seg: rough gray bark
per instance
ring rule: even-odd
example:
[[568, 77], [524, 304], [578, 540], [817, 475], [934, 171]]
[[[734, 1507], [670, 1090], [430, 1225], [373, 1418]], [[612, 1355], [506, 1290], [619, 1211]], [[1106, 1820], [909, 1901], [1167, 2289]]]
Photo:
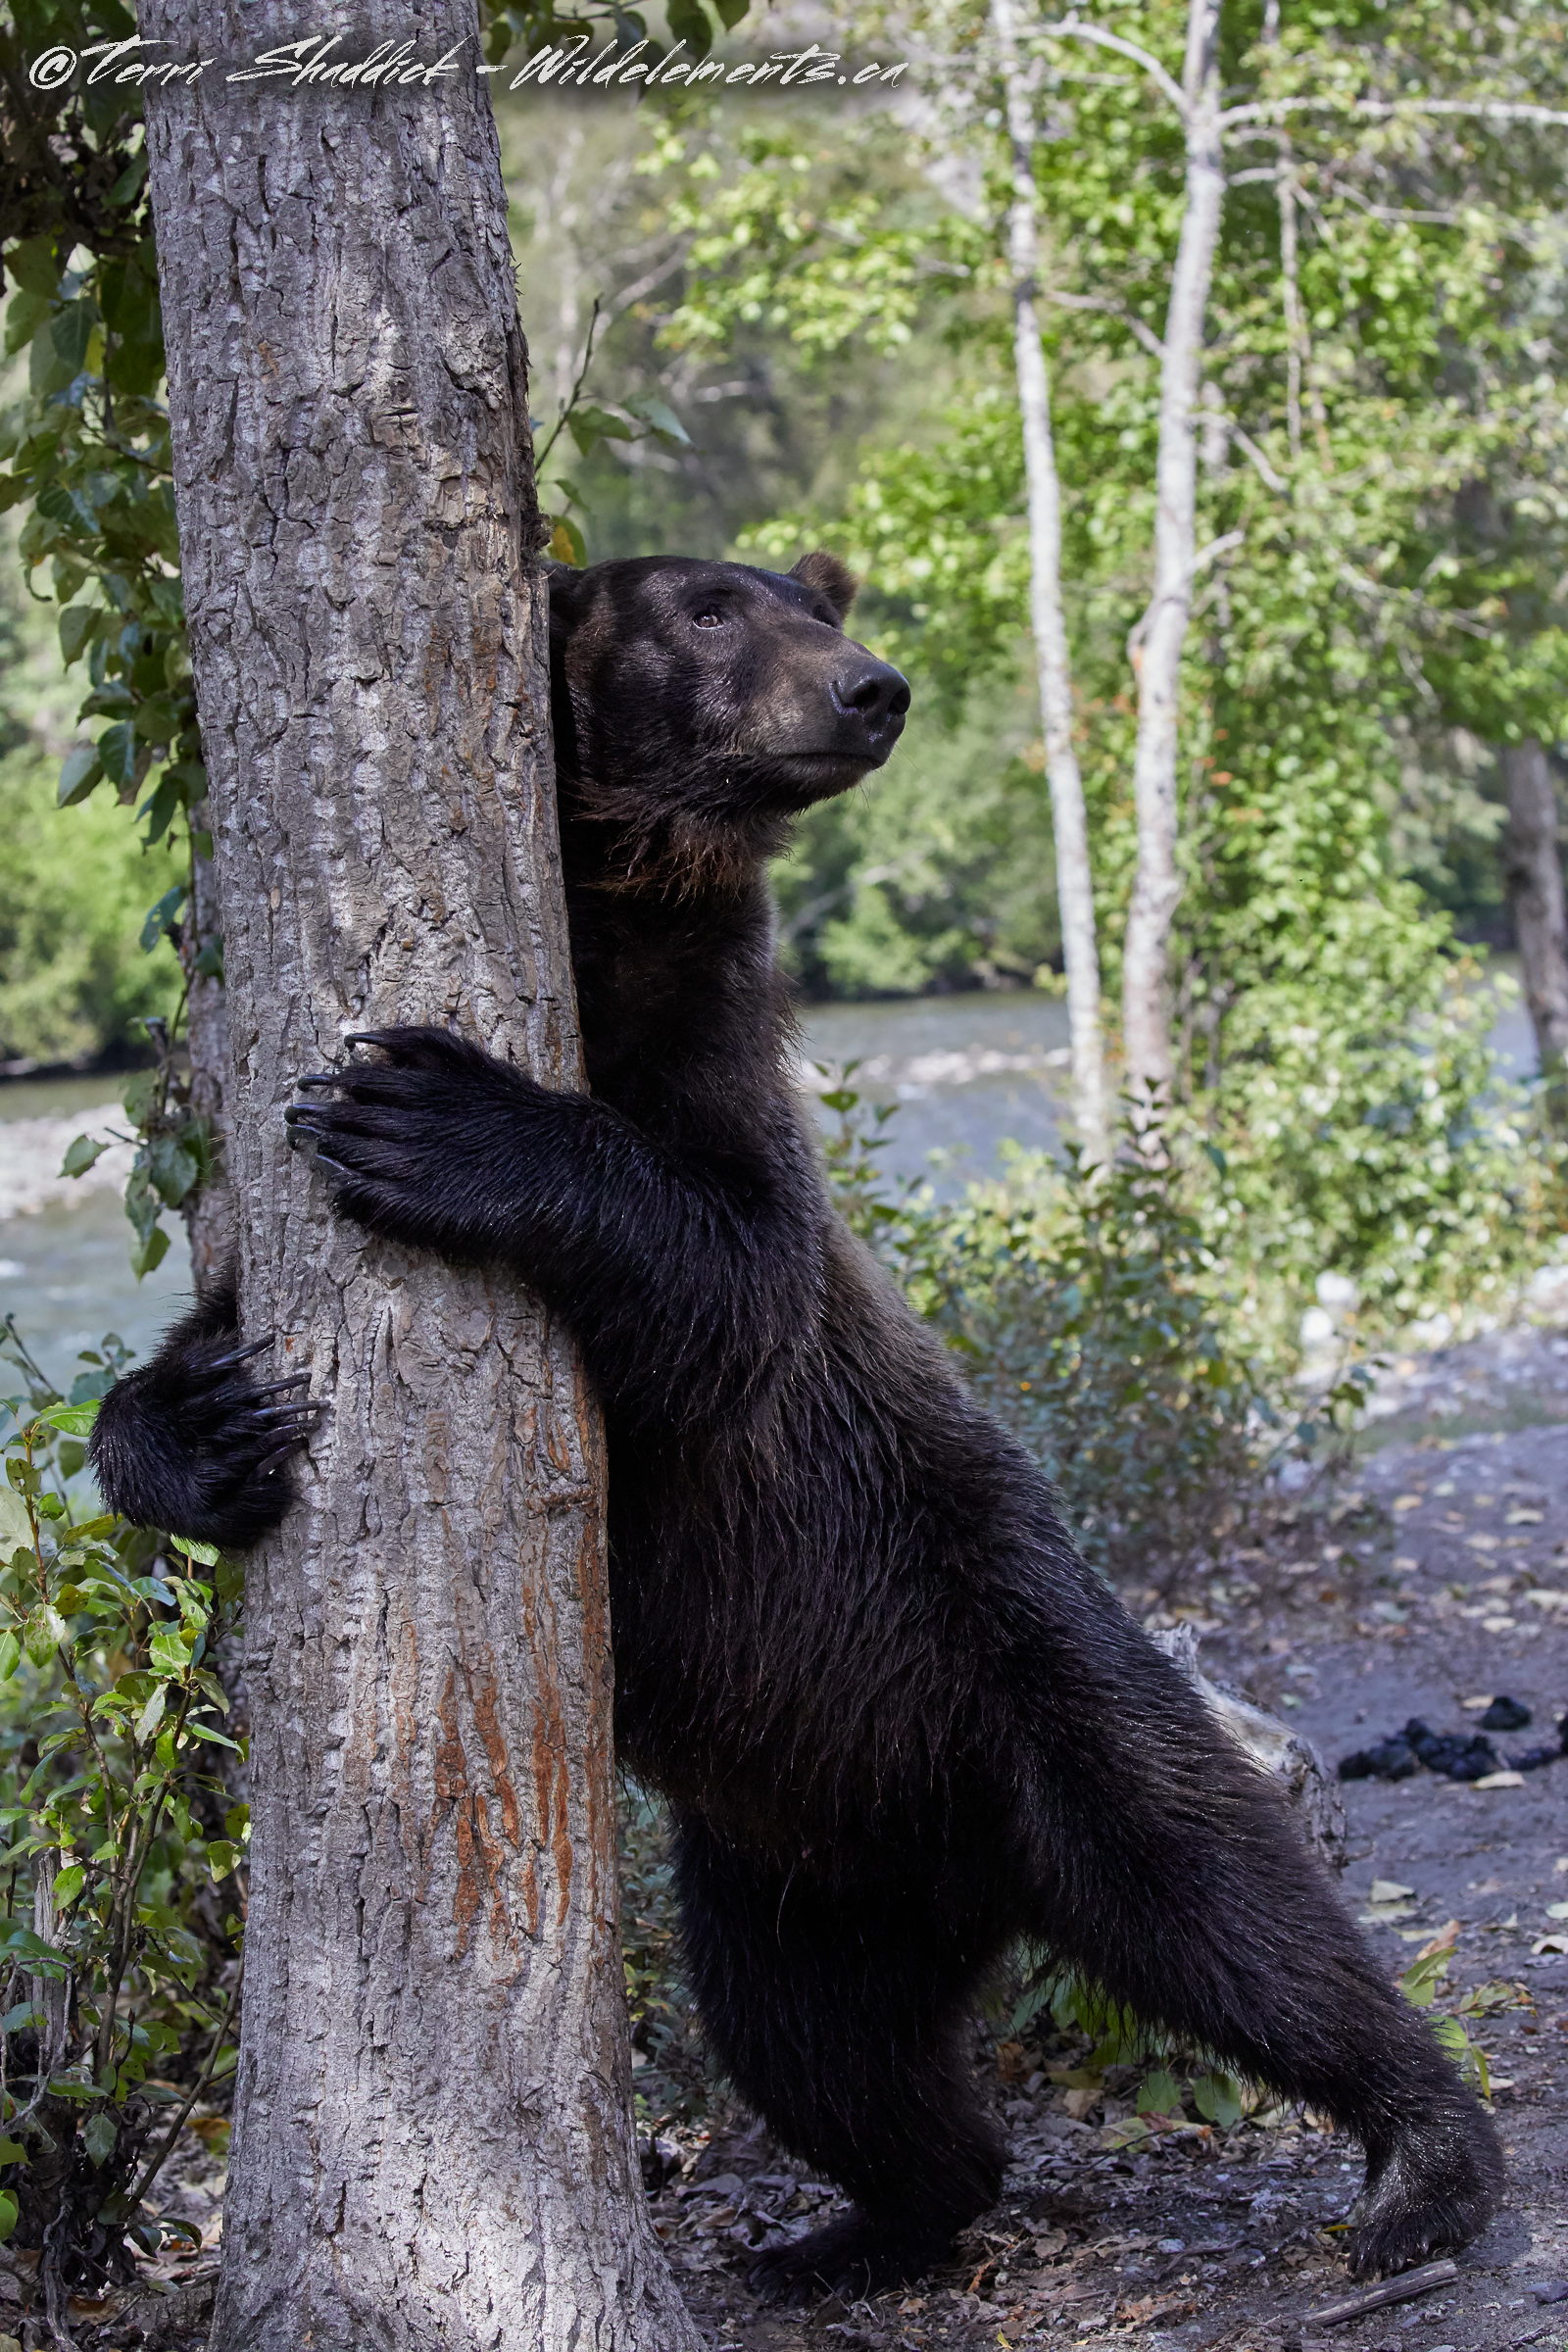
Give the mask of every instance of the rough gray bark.
[[1015, 366], [1025, 452], [1031, 564], [1031, 620], [1037, 655], [1046, 770], [1051, 791], [1057, 890], [1067, 986], [1075, 1125], [1088, 1157], [1100, 1162], [1107, 1153], [1104, 1061], [1101, 1017], [1101, 984], [1085, 798], [1073, 740], [1071, 672], [1060, 583], [1060, 493], [1054, 442], [1049, 379], [1036, 307], [1038, 288], [1038, 202], [1033, 161], [1035, 124], [1018, 45], [1012, 0], [991, 0], [1013, 165], [1007, 235], [1013, 285]]
[[1139, 1091], [1168, 1090], [1174, 1080], [1168, 965], [1170, 933], [1181, 887], [1177, 858], [1177, 765], [1180, 670], [1196, 567], [1196, 413], [1201, 368], [1205, 318], [1224, 197], [1217, 0], [1191, 0], [1182, 97], [1187, 158], [1187, 195], [1164, 334], [1156, 470], [1152, 598], [1134, 637], [1140, 698], [1133, 779], [1139, 853], [1125, 941], [1123, 975], [1123, 1030], [1128, 1082]]
[[[194, 1280], [200, 1290], [221, 1271], [233, 1251], [234, 1206], [228, 1180], [226, 1156], [227, 1127], [225, 1089], [230, 1058], [226, 1001], [222, 979], [194, 970], [198, 955], [221, 933], [213, 860], [198, 855], [193, 861], [193, 887], [180, 949], [188, 987], [186, 1031], [190, 1063], [191, 1107], [206, 1119], [216, 1150], [215, 1174], [196, 1191], [184, 1210]], [[212, 820], [206, 806], [192, 813], [192, 830], [206, 831]]]
[[1499, 757], [1510, 813], [1503, 846], [1507, 892], [1521, 961], [1524, 990], [1537, 1041], [1540, 1066], [1561, 1114], [1568, 1060], [1568, 931], [1556, 796], [1546, 752], [1539, 738], [1504, 748]]
[[[298, 1076], [337, 1058], [345, 1032], [399, 1018], [452, 1023], [561, 1086], [581, 1076], [549, 778], [546, 641], [519, 331], [489, 99], [471, 74], [384, 91], [227, 86], [216, 74], [147, 96], [186, 603], [210, 793], [234, 1060], [227, 1105], [246, 1338], [276, 1332], [275, 1371], [306, 1365], [330, 1408], [283, 1533], [252, 1556], [247, 1592], [254, 1833], [244, 2017], [215, 2352], [697, 2351], [648, 2221], [634, 2151], [616, 1924], [601, 1428], [568, 1338], [504, 1279], [455, 1271], [334, 1223], [308, 1161], [287, 1152], [281, 1114]], [[301, 34], [286, 0], [147, 0], [140, 29], [175, 57], [248, 58]], [[426, 63], [475, 34], [471, 0], [438, 0], [412, 22], [374, 0], [342, 54], [411, 33]]]

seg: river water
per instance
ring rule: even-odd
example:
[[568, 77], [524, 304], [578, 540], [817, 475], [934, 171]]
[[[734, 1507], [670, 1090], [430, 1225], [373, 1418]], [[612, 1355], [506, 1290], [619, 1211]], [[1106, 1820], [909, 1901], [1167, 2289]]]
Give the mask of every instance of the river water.
[[[891, 1175], [929, 1175], [942, 1193], [955, 1194], [968, 1177], [992, 1171], [1006, 1138], [1037, 1149], [1053, 1146], [1067, 1073], [1066, 1007], [1051, 998], [1019, 993], [806, 1007], [802, 1049], [808, 1064], [858, 1065], [848, 1082], [871, 1102], [899, 1103], [882, 1162]], [[57, 1383], [67, 1385], [75, 1353], [113, 1328], [142, 1355], [189, 1295], [189, 1267], [178, 1217], [166, 1217], [175, 1242], [161, 1266], [138, 1286], [127, 1263], [131, 1235], [120, 1202], [130, 1152], [117, 1150], [79, 1185], [56, 1179], [65, 1146], [84, 1127], [97, 1136], [122, 1123], [113, 1080], [100, 1077], [0, 1084], [0, 1314], [14, 1309], [22, 1332]], [[1492, 1040], [1505, 1073], [1524, 1076], [1536, 1066], [1528, 1019], [1517, 1003], [1501, 1009]], [[0, 1365], [0, 1395], [11, 1385]]]

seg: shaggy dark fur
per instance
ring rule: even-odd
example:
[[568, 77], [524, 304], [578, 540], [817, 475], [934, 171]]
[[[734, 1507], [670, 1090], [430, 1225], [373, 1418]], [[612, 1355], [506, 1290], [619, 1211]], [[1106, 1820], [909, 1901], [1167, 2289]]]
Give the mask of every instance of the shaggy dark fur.
[[[792, 1032], [761, 866], [795, 812], [880, 765], [903, 728], [905, 682], [841, 634], [854, 582], [820, 555], [786, 576], [693, 561], [613, 563], [555, 580], [551, 625], [564, 848], [591, 1095], [560, 1095], [442, 1030], [388, 1029], [288, 1113], [347, 1216], [400, 1242], [508, 1266], [573, 1325], [609, 1418], [617, 1744], [623, 1761], [674, 1800], [686, 1946], [709, 2034], [732, 2079], [785, 2141], [854, 2193], [857, 2217], [761, 2262], [772, 2291], [878, 2288], [919, 2273], [1000, 2190], [1004, 2152], [969, 2078], [964, 2011], [1009, 1942], [1024, 1935], [1246, 2074], [1334, 2116], [1363, 2140], [1369, 2166], [1348, 2257], [1356, 2275], [1392, 2271], [1473, 2237], [1494, 2208], [1500, 2169], [1493, 2128], [1357, 1935], [1275, 1793], [1075, 1553], [1038, 1469], [967, 1395], [945, 1354], [833, 1215], [790, 1071]], [[110, 1498], [135, 1515], [236, 1543], [277, 1517], [257, 1412], [228, 1346], [185, 1326], [105, 1407], [96, 1453]]]

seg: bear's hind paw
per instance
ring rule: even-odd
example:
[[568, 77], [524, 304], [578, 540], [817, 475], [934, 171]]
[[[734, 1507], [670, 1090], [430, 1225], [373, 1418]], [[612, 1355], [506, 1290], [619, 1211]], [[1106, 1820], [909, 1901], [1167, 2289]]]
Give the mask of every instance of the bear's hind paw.
[[749, 2274], [749, 2284], [763, 2302], [779, 2305], [802, 2304], [834, 2292], [851, 2302], [912, 2282], [946, 2256], [952, 2243], [947, 2238], [897, 2233], [855, 2211], [801, 2239], [761, 2255]]
[[1441, 2255], [1459, 2252], [1482, 2232], [1496, 2208], [1501, 2184], [1500, 2155], [1491, 2120], [1478, 2109], [1460, 2113], [1446, 2129], [1415, 2133], [1370, 2167], [1366, 2184], [1350, 2215], [1351, 2230], [1344, 2244], [1347, 2270], [1355, 2278], [1388, 2278]]

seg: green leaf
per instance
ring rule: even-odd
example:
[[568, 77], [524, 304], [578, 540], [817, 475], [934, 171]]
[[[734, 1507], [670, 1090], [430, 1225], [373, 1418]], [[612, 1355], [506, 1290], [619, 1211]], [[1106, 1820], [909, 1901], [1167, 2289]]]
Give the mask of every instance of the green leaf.
[[32, 1610], [24, 1626], [23, 1636], [24, 1644], [32, 1663], [40, 1668], [50, 1662], [56, 1650], [67, 1640], [68, 1630], [58, 1611], [51, 1604], [43, 1603]]
[[146, 819], [148, 843], [155, 841], [172, 826], [180, 810], [185, 805], [185, 798], [172, 770], [166, 769], [161, 775], [153, 792], [138, 812], [138, 821]]
[[76, 1437], [84, 1437], [91, 1433], [101, 1408], [101, 1400], [95, 1399], [88, 1402], [75, 1404], [65, 1403], [49, 1407], [38, 1416], [41, 1421], [62, 1432]]
[[101, 2167], [114, 2153], [119, 2137], [118, 2120], [110, 2110], [101, 2110], [88, 2118], [82, 2130], [81, 2138], [87, 2154], [95, 2167]]
[[117, 787], [124, 788], [134, 784], [136, 771], [136, 744], [133, 726], [127, 721], [120, 721], [108, 728], [98, 740], [97, 751], [104, 772]]
[[0, 2166], [29, 2162], [28, 2153], [23, 2143], [11, 2137], [0, 2137]]
[[[673, 410], [662, 400], [655, 396], [640, 395], [628, 400], [625, 404], [629, 412], [643, 420], [663, 441], [691, 447], [690, 438]], [[740, 0], [738, 11], [733, 21], [737, 22], [746, 12], [747, 0]]]
[[1194, 2084], [1194, 2097], [1200, 2116], [1222, 2129], [1230, 2129], [1240, 2120], [1241, 2106], [1239, 2090], [1231, 2078], [1223, 2074], [1209, 2074], [1198, 2078]]
[[138, 1742], [145, 1742], [153, 1738], [162, 1720], [168, 1695], [168, 1685], [160, 1682], [136, 1722], [134, 1736]]
[[149, 1657], [156, 1670], [182, 1678], [190, 1662], [190, 1645], [186, 1642], [181, 1627], [161, 1627], [152, 1634], [149, 1643]]
[[54, 1884], [53, 1898], [57, 1911], [65, 1909], [79, 1893], [85, 1881], [85, 1869], [79, 1865], [73, 1865], [59, 1873]]
[[43, 398], [69, 387], [83, 370], [96, 317], [95, 306], [82, 298], [67, 304], [55, 312], [44, 330], [35, 332], [31, 343], [29, 367], [30, 388], [35, 397]]
[[1134, 2111], [1140, 2115], [1149, 2114], [1167, 2116], [1178, 2113], [1182, 2105], [1182, 2087], [1170, 2071], [1161, 2069], [1151, 2073], [1139, 2087], [1134, 2099]]
[[7, 1682], [14, 1676], [21, 1657], [21, 1642], [15, 1631], [8, 1628], [0, 1637], [0, 1684]]
[[0, 2243], [7, 2241], [16, 2228], [19, 2212], [19, 2204], [16, 2195], [8, 2190], [0, 2190]]
[[199, 1180], [200, 1170], [197, 1160], [177, 1137], [164, 1134], [154, 1137], [147, 1148], [147, 1166], [149, 1175], [165, 1204], [171, 1207], [178, 1207]]
[[733, 30], [748, 15], [749, 0], [711, 0], [726, 30]]
[[100, 614], [95, 605], [68, 605], [59, 618], [59, 648], [67, 669], [74, 661], [80, 661], [92, 632], [92, 624]]
[[138, 1128], [145, 1126], [158, 1110], [161, 1102], [163, 1083], [159, 1072], [153, 1068], [137, 1073], [126, 1086], [122, 1098], [122, 1106], [129, 1121]]
[[144, 148], [137, 153], [116, 180], [108, 193], [107, 202], [117, 208], [129, 205], [140, 189], [147, 172], [147, 156]]
[[18, 285], [33, 295], [52, 299], [56, 292], [60, 274], [55, 253], [54, 238], [45, 233], [22, 241], [10, 247], [5, 254], [6, 270]]
[[[187, 886], [181, 883], [173, 886], [148, 910], [141, 927], [140, 944], [144, 952], [151, 953], [165, 936], [173, 938], [178, 913], [187, 895]], [[138, 819], [145, 813], [144, 809], [138, 812]]]
[[593, 405], [585, 405], [572, 409], [566, 419], [567, 428], [581, 453], [587, 456], [599, 442], [612, 439], [628, 441], [635, 438], [634, 429], [623, 420]]
[[209, 1566], [217, 1565], [220, 1555], [219, 1547], [210, 1544], [176, 1535], [172, 1540], [179, 1550], [190, 1558]]
[[13, 356], [31, 341], [50, 315], [53, 306], [51, 296], [29, 290], [13, 295], [8, 302], [6, 311], [5, 357]]
[[154, 1226], [141, 1246], [130, 1253], [130, 1265], [138, 1281], [160, 1264], [171, 1245], [169, 1234], [160, 1226]]
[[101, 1156], [111, 1148], [108, 1142], [98, 1142], [84, 1134], [76, 1137], [68, 1148], [62, 1162], [61, 1175], [70, 1178], [79, 1177], [90, 1170]]
[[32, 1543], [31, 1524], [23, 1497], [10, 1484], [0, 1486], [0, 1559], [9, 1558], [18, 1547], [30, 1547]]
[[77, 744], [67, 756], [62, 765], [57, 790], [57, 806], [62, 808], [76, 805], [87, 799], [104, 774], [97, 744]]
[[684, 41], [695, 51], [699, 58], [706, 57], [712, 41], [712, 26], [698, 0], [672, 0], [667, 13], [670, 34], [677, 41]]

